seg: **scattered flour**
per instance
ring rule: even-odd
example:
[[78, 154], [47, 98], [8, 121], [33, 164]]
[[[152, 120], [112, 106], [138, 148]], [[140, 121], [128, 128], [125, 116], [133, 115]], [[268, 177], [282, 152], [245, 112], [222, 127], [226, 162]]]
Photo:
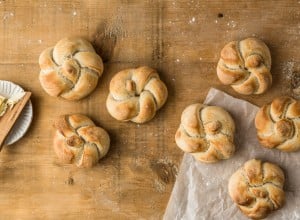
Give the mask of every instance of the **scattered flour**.
[[14, 16], [14, 13], [12, 12], [4, 12], [3, 17], [3, 19], [4, 21]]
[[295, 98], [299, 99], [300, 97], [300, 70], [298, 66], [295, 64], [298, 64], [292, 61], [287, 61], [280, 65], [280, 67], [282, 75], [286, 81], [290, 86], [290, 88], [292, 92], [292, 96]]
[[157, 192], [162, 193], [164, 193], [166, 189], [166, 184], [156, 179], [155, 178], [154, 185], [154, 186]]
[[104, 36], [108, 38], [113, 38], [117, 37], [122, 38], [126, 38], [128, 35], [127, 31], [123, 29], [123, 19], [122, 15], [123, 9], [119, 13], [111, 17], [113, 18], [107, 22], [105, 28], [104, 32]]
[[30, 39], [27, 41], [27, 44], [36, 44], [36, 43], [40, 44], [44, 41], [40, 39], [36, 40]]
[[192, 17], [189, 21], [190, 24], [195, 23], [196, 20], [195, 17]]
[[227, 25], [228, 26], [232, 28], [235, 28], [237, 26], [237, 22], [232, 20], [228, 22]]
[[289, 62], [284, 62], [281, 66], [282, 72], [284, 76], [287, 76], [285, 77], [289, 80], [291, 80], [293, 76], [294, 66], [295, 66], [295, 62], [291, 61], [287, 61]]

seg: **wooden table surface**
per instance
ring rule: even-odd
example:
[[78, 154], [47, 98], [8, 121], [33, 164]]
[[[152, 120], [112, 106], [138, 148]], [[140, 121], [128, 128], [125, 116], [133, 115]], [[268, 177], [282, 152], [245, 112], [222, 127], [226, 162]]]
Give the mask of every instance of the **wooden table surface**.
[[[34, 109], [34, 119], [28, 133], [18, 142], [10, 146], [5, 146], [0, 156], [0, 219], [161, 219], [167, 204], [183, 154], [175, 145], [174, 135], [179, 123], [181, 112], [189, 104], [203, 101], [210, 87], [218, 88], [236, 97], [261, 105], [278, 95], [285, 94], [300, 98], [300, 92], [296, 89], [300, 84], [300, 2], [296, 0], [255, 1], [209, 0], [204, 1], [154, 0], [142, 1], [136, 0], [76, 1], [58, 0], [0, 0], [0, 79], [12, 81], [33, 92], [32, 101]], [[43, 49], [54, 45], [57, 41], [67, 36], [83, 36], [91, 41], [105, 61], [105, 69], [96, 89], [91, 95], [82, 101], [70, 102], [48, 96], [41, 88], [38, 78], [39, 73], [38, 56]], [[148, 65], [158, 70], [169, 91], [169, 97], [166, 104], [149, 123], [139, 125], [132, 123], [120, 123], [110, 117], [105, 107], [109, 81], [116, 72], [122, 69], [142, 65]], [[273, 86], [266, 94], [249, 96], [238, 95], [231, 88], [221, 85], [216, 76], [216, 65], [220, 51], [226, 42], [254, 35], [264, 40], [271, 50], [272, 62]], [[109, 132], [112, 142], [108, 155], [93, 169], [79, 169], [71, 165], [64, 165], [59, 162], [53, 150], [52, 141], [54, 130], [52, 126], [54, 120], [59, 114], [84, 113]]]

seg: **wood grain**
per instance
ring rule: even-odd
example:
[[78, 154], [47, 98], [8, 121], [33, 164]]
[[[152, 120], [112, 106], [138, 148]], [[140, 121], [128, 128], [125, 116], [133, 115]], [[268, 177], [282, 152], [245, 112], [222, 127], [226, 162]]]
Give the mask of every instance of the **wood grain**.
[[[300, 84], [300, 42], [299, 38], [300, 4], [293, 0], [254, 1], [212, 0], [195, 1], [157, 0], [140, 1], [136, 0], [106, 0], [102, 1], [86, 0], [79, 1], [55, 0], [51, 1], [43, 0], [0, 0], [0, 79], [13, 81], [32, 93], [32, 100], [34, 108], [34, 120], [28, 132], [23, 139], [11, 146], [4, 148], [0, 156], [0, 205], [1, 219], [161, 219], [169, 198], [183, 154], [175, 145], [174, 138], [182, 110], [189, 104], [204, 100], [210, 87], [215, 87], [235, 96], [260, 105], [279, 95], [285, 94], [300, 98], [297, 88]], [[37, 62], [40, 52], [45, 48], [53, 45], [60, 39], [67, 36], [83, 36], [90, 40], [105, 61], [104, 73], [95, 91], [86, 99], [76, 102], [70, 102], [48, 96], [42, 89], [38, 81], [39, 67]], [[116, 122], [106, 111], [105, 104], [109, 82], [113, 75], [124, 68], [134, 67], [147, 64], [159, 71], [169, 90], [169, 97], [166, 104], [149, 123], [141, 125]], [[272, 71], [274, 83], [270, 91], [263, 95], [255, 96], [243, 96], [236, 93], [229, 87], [221, 85], [216, 76], [216, 66], [221, 48], [231, 40], [244, 38], [253, 35], [260, 37], [270, 47], [272, 56]], [[87, 170], [60, 164], [55, 155], [52, 146], [52, 139], [54, 132], [53, 121], [59, 114], [82, 113], [92, 118], [98, 125], [107, 129], [111, 137], [112, 143], [109, 153], [95, 168]]]

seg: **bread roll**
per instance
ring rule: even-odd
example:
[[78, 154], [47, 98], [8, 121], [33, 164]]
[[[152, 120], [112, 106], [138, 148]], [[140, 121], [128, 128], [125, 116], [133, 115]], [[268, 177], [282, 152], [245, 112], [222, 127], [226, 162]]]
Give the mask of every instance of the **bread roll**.
[[217, 66], [217, 74], [219, 79], [222, 83], [226, 85], [230, 85], [236, 92], [247, 95], [254, 94], [259, 94], [263, 93], [271, 86], [272, 82], [272, 76], [270, 72], [271, 66], [271, 59], [270, 52], [268, 48], [263, 41], [256, 38], [248, 38], [241, 41], [233, 41], [229, 43], [223, 48], [221, 52], [221, 56]]
[[96, 88], [99, 77], [102, 75], [103, 69], [103, 65], [101, 57], [97, 55], [91, 44], [87, 41], [81, 38], [66, 38], [61, 40], [53, 47], [45, 49], [41, 54], [39, 58], [39, 64], [41, 69], [39, 77], [40, 82], [44, 90], [51, 96], [58, 96], [70, 100], [78, 100], [83, 98], [92, 92]]
[[145, 66], [134, 69], [126, 69], [119, 72], [113, 77], [110, 83], [110, 92], [106, 102], [107, 109], [111, 116], [118, 120], [123, 121], [131, 121], [137, 123], [144, 123], [152, 119], [155, 115], [157, 110], [158, 110], [163, 106], [166, 101], [168, 94], [167, 89], [165, 85], [160, 79], [158, 73], [153, 69]]
[[300, 102], [292, 98], [286, 96], [282, 96], [274, 99], [270, 104], [267, 104], [260, 108], [256, 115], [255, 120], [255, 124], [257, 131], [257, 135], [260, 142], [264, 147], [271, 148], [275, 148], [284, 151], [288, 152], [297, 151], [300, 149], [300, 119], [299, 121], [300, 113]]
[[92, 120], [85, 116], [80, 114], [74, 114], [72, 115], [63, 115], [58, 118], [55, 122], [55, 126], [57, 130], [54, 137], [54, 149], [58, 157], [65, 163], [75, 163], [79, 167], [91, 167], [96, 164], [97, 164], [99, 160], [105, 156], [109, 150], [110, 140], [108, 133], [103, 129], [95, 125]]
[[285, 198], [285, 194], [283, 190], [285, 179], [283, 171], [276, 165], [271, 163], [265, 162], [259, 160], [253, 159], [248, 161], [231, 176], [230, 178], [228, 187], [229, 193], [232, 199], [238, 206], [244, 214], [250, 218], [255, 219], [262, 219], [266, 217], [270, 212], [278, 209], [283, 206]]
[[177, 144], [183, 151], [191, 153], [197, 160], [208, 163], [216, 162], [222, 159], [227, 159], [231, 157], [235, 150], [234, 140], [235, 124], [229, 113], [220, 107], [214, 106], [207, 106], [199, 103], [188, 106], [183, 112], [181, 118], [181, 123], [176, 133], [175, 138]]

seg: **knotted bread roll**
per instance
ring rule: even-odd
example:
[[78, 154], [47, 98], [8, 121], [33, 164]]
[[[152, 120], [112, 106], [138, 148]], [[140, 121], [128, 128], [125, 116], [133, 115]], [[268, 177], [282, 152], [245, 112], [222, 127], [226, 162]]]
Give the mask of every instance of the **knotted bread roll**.
[[108, 133], [103, 129], [95, 125], [92, 120], [85, 116], [80, 114], [75, 114], [71, 115], [65, 115], [61, 116], [56, 120], [55, 125], [57, 130], [54, 137], [54, 149], [57, 155], [63, 162], [68, 163], [75, 163], [79, 167], [91, 167], [96, 164], [97, 164], [99, 160], [105, 156], [109, 150], [110, 140]]
[[272, 211], [279, 209], [283, 204], [285, 199], [285, 195], [283, 189], [285, 178], [282, 170], [276, 165], [271, 163], [265, 162], [259, 160], [253, 159], [248, 161], [231, 176], [229, 182], [228, 187], [229, 193], [232, 199], [238, 206], [244, 214], [250, 218], [255, 219], [262, 219], [266, 217]]
[[221, 52], [221, 56], [217, 66], [217, 73], [218, 77], [222, 83], [226, 85], [230, 85], [236, 92], [247, 95], [254, 94], [260, 94], [264, 92], [271, 86], [272, 82], [272, 76], [270, 72], [271, 66], [271, 59], [270, 52], [268, 48], [263, 41], [256, 38], [248, 38], [241, 41], [233, 41], [229, 43], [223, 48]]
[[155, 115], [157, 110], [161, 108], [167, 99], [168, 93], [167, 89], [165, 85], [160, 79], [158, 73], [153, 69], [145, 66], [134, 69], [129, 69], [123, 70], [117, 73], [112, 79], [109, 86], [110, 92], [106, 104], [109, 113], [116, 119], [122, 121], [132, 121], [138, 123], [143, 123], [148, 121], [152, 119]]
[[222, 108], [217, 106], [207, 106], [199, 103], [188, 106], [183, 112], [181, 118], [181, 123], [175, 135], [175, 140], [179, 148], [186, 152], [191, 153], [197, 160], [208, 163], [216, 162], [222, 159], [227, 159], [231, 157], [235, 151], [234, 138], [235, 127], [234, 122], [229, 113]]
[[81, 38], [66, 38], [61, 40], [53, 47], [45, 49], [41, 54], [39, 58], [39, 64], [41, 69], [39, 77], [43, 89], [51, 96], [59, 96], [69, 100], [78, 100], [90, 94], [96, 88], [99, 77], [102, 75], [103, 69], [103, 65], [101, 57], [97, 55], [91, 44], [87, 41]]
[[283, 96], [284, 97], [279, 97], [273, 100], [272, 103], [265, 105], [257, 112], [255, 120], [255, 124], [257, 131], [257, 135], [260, 142], [264, 147], [271, 148], [275, 148], [284, 151], [289, 152], [296, 151], [300, 149], [300, 118], [300, 102], [294, 99], [289, 97]]

